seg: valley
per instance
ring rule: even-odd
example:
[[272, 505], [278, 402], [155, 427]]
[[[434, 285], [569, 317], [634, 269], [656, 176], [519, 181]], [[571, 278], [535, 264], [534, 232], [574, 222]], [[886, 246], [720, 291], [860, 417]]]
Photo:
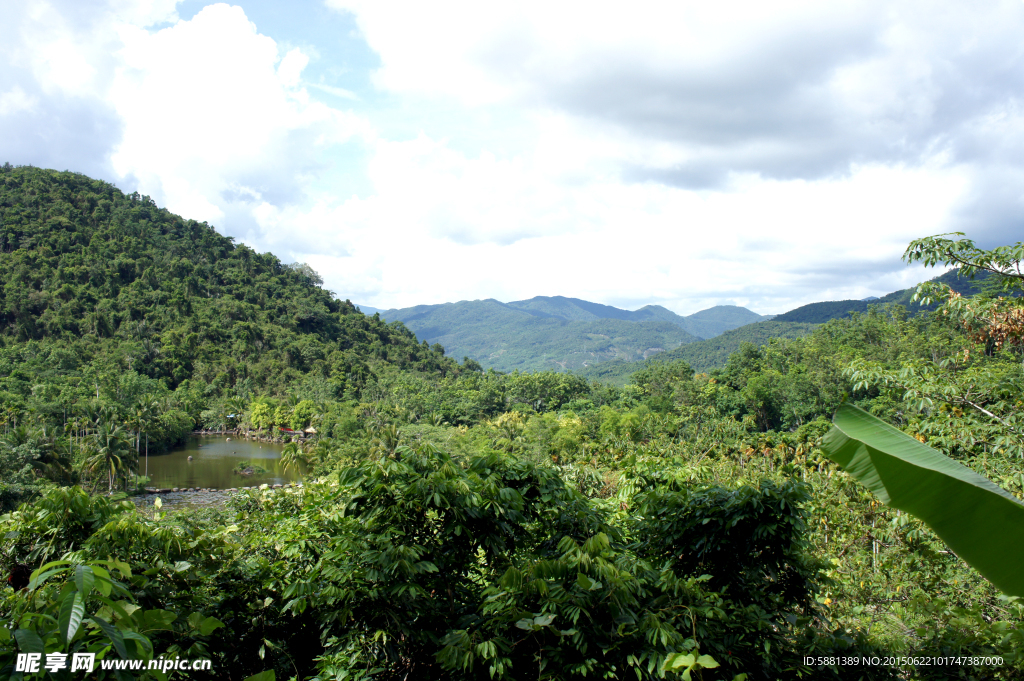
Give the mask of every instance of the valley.
[[[186, 656], [211, 660], [214, 677], [240, 681], [439, 678], [473, 681], [526, 678], [751, 679], [1017, 679], [1024, 673], [1024, 584], [1019, 578], [1024, 446], [1019, 409], [1024, 400], [1021, 245], [985, 252], [969, 241], [926, 236], [909, 244], [904, 260], [961, 268], [916, 288], [934, 304], [909, 307], [906, 290], [877, 301], [820, 302], [767, 320], [739, 308], [715, 308], [682, 318], [654, 305], [633, 312], [557, 296], [505, 303], [481, 300], [368, 314], [324, 289], [317, 271], [249, 248], [146, 197], [76, 173], [6, 165], [0, 168], [0, 523], [0, 678], [18, 678], [29, 654], [137, 661]], [[150, 483], [228, 488], [187, 502], [144, 493]], [[875, 668], [816, 663], [841, 658], [904, 660]], [[303, 484], [272, 489], [233, 483], [248, 475]], [[915, 656], [963, 660], [940, 668], [904, 661]], [[189, 439], [201, 430], [223, 433], [215, 442]]]

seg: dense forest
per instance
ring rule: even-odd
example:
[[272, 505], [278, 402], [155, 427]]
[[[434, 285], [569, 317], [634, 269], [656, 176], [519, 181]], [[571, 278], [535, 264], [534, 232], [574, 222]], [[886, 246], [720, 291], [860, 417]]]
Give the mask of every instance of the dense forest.
[[816, 328], [817, 324], [798, 322], [779, 322], [771, 320], [752, 323], [727, 331], [717, 336], [685, 345], [653, 355], [644, 362], [631, 362], [618, 359], [596, 364], [578, 372], [582, 376], [621, 386], [627, 385], [634, 372], [655, 364], [684, 361], [699, 373], [707, 373], [725, 366], [731, 356], [745, 344], [760, 346], [768, 343], [774, 339], [794, 339], [808, 335]]
[[[919, 291], [935, 312], [883, 304], [806, 329], [806, 336], [740, 344], [720, 369], [699, 373], [683, 359], [643, 364], [622, 387], [564, 372], [500, 373], [421, 342], [404, 326], [367, 316], [323, 290], [316, 272], [234, 244], [207, 225], [182, 220], [141, 197], [73, 173], [5, 166], [0, 171], [4, 327], [0, 331], [0, 504], [0, 574], [9, 575], [0, 595], [0, 678], [76, 678], [66, 669], [18, 670], [17, 655], [94, 653], [101, 660], [209, 658], [211, 671], [173, 671], [182, 678], [253, 679], [790, 679], [1015, 679], [1024, 674], [1024, 604], [1000, 591], [948, 547], [919, 517], [893, 509], [830, 460], [823, 439], [840, 404], [855, 404], [998, 484], [1019, 500], [1024, 494], [1022, 423], [1024, 328], [1013, 266], [1024, 258], [1024, 245], [987, 253], [962, 240], [922, 239], [908, 247], [907, 260], [997, 271], [986, 291], [967, 299], [936, 282]], [[146, 484], [136, 464], [142, 447], [167, 447], [201, 427], [280, 437], [280, 428], [314, 428], [317, 435], [286, 444], [284, 457], [309, 471], [301, 488], [238, 491], [223, 508], [171, 513], [154, 503], [140, 508], [129, 497]], [[167, 678], [160, 671], [97, 670], [95, 678]], [[951, 659], [941, 664], [916, 663], [905, 656]]]

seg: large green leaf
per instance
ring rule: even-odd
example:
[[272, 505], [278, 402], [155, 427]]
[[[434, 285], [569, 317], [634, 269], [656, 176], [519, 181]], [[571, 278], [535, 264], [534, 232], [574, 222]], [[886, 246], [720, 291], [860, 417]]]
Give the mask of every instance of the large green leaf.
[[71, 641], [77, 632], [84, 615], [84, 601], [82, 592], [78, 591], [72, 591], [67, 594], [62, 603], [59, 611], [58, 624], [65, 644]]
[[837, 411], [833, 420], [834, 428], [824, 437], [823, 448], [827, 455], [868, 488], [886, 504], [914, 515], [928, 524], [951, 549], [1005, 593], [1024, 597], [1024, 506], [1005, 490], [928, 446], [854, 406], [842, 405]]
[[19, 651], [26, 653], [46, 653], [43, 641], [37, 633], [28, 629], [19, 629], [14, 632], [14, 636], [17, 643]]
[[83, 598], [87, 598], [92, 590], [95, 580], [95, 575], [91, 566], [83, 565], [77, 565], [75, 568], [74, 580], [78, 590], [81, 594]]
[[128, 659], [128, 655], [124, 642], [124, 638], [122, 632], [115, 627], [98, 616], [94, 616], [90, 618], [107, 636], [115, 650], [122, 659]]

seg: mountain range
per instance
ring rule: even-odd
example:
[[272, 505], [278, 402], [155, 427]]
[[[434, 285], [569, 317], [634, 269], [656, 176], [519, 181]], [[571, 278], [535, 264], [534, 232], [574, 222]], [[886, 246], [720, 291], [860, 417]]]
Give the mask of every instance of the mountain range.
[[[871, 305], [897, 304], [904, 306], [911, 315], [928, 310], [934, 310], [938, 305], [922, 306], [912, 300], [917, 287], [913, 287], [893, 292], [881, 297], [873, 297], [861, 300], [826, 301], [813, 303], [802, 306], [775, 317], [774, 321], [820, 324], [836, 318], [847, 318], [853, 313], [865, 313]], [[959, 276], [958, 270], [952, 270], [931, 280], [945, 284], [965, 295], [972, 295], [980, 292], [988, 276], [987, 272], [979, 272], [974, 280], [968, 280]]]
[[574, 298], [539, 296], [531, 299], [506, 303], [491, 299], [383, 310], [359, 306], [367, 314], [377, 313], [388, 322], [400, 322], [429, 344], [440, 343], [452, 357], [470, 357], [486, 367], [503, 371], [552, 369], [577, 371], [612, 359], [627, 363], [643, 360], [655, 354], [718, 335], [728, 330], [767, 318], [741, 307], [719, 306], [687, 316], [680, 316], [661, 306], [651, 305], [632, 311]]
[[[911, 316], [936, 309], [937, 304], [923, 305], [912, 301], [916, 286], [882, 296], [859, 300], [825, 301], [805, 305], [773, 318], [732, 329], [712, 338], [697, 341], [651, 357], [646, 362], [670, 362], [684, 359], [696, 372], [709, 372], [725, 365], [730, 355], [739, 350], [745, 342], [759, 347], [774, 338], [796, 338], [811, 334], [815, 328], [831, 320], [848, 318], [852, 315], [866, 313], [871, 305], [900, 305]], [[625, 385], [633, 373], [642, 367], [643, 363], [614, 360], [585, 368], [580, 373], [586, 377], [618, 385]], [[952, 270], [932, 280], [949, 286], [965, 296], [977, 295], [983, 289], [989, 274], [981, 271], [973, 281], [960, 277], [957, 270]]]
[[[870, 305], [903, 305], [910, 315], [936, 308], [912, 303], [915, 287], [861, 300], [823, 301], [804, 305], [777, 316], [760, 315], [742, 307], [723, 304], [684, 317], [656, 304], [631, 311], [575, 298], [539, 296], [526, 300], [505, 303], [491, 299], [383, 310], [366, 306], [357, 306], [366, 314], [379, 313], [387, 322], [401, 322], [427, 343], [441, 343], [449, 356], [470, 358], [498, 371], [555, 369], [573, 371], [595, 379], [623, 385], [642, 362], [685, 360], [697, 371], [708, 371], [724, 365], [729, 355], [744, 343], [763, 344], [772, 338], [794, 338], [809, 334], [819, 324], [867, 311]], [[984, 272], [974, 281], [963, 280], [954, 269], [934, 279], [968, 296], [980, 291], [985, 279]]]

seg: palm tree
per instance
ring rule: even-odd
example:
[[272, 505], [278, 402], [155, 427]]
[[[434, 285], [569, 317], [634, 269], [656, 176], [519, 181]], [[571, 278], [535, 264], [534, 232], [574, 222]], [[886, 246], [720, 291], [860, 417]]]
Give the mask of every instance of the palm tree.
[[297, 442], [293, 441], [286, 444], [283, 449], [281, 459], [285, 472], [294, 469], [302, 469], [309, 465], [309, 455]]
[[225, 426], [229, 428], [236, 427], [241, 420], [242, 415], [246, 408], [247, 404], [242, 398], [235, 396], [225, 400], [220, 416], [223, 420]]
[[313, 459], [319, 462], [325, 461], [335, 451], [336, 447], [334, 440], [329, 437], [318, 437], [312, 448]]
[[503, 414], [491, 424], [497, 431], [495, 436], [492, 440], [492, 446], [503, 451], [512, 452], [522, 443], [525, 426], [522, 416], [515, 412], [512, 412], [507, 414]]
[[139, 443], [136, 448], [136, 459], [140, 454], [141, 435], [145, 435], [145, 457], [146, 465], [144, 474], [148, 479], [148, 431], [151, 424], [156, 421], [160, 413], [166, 405], [162, 405], [160, 401], [156, 399], [151, 395], [145, 395], [139, 400], [134, 409], [140, 431], [138, 438]]
[[396, 453], [401, 441], [401, 432], [395, 424], [389, 424], [377, 428], [373, 438], [370, 443], [370, 456], [374, 459], [386, 457], [395, 457]]
[[91, 471], [102, 471], [107, 475], [108, 485], [108, 493], [112, 493], [116, 477], [124, 467], [126, 455], [130, 453], [130, 445], [122, 428], [111, 421], [103, 421], [97, 427], [93, 443], [94, 453], [86, 462], [87, 469]]
[[148, 476], [148, 432], [148, 427], [154, 418], [160, 403], [148, 395], [142, 397], [130, 408], [126, 424], [131, 430], [134, 442], [134, 458], [132, 470], [137, 476], [137, 465], [142, 453], [142, 435], [146, 433], [146, 472]]

